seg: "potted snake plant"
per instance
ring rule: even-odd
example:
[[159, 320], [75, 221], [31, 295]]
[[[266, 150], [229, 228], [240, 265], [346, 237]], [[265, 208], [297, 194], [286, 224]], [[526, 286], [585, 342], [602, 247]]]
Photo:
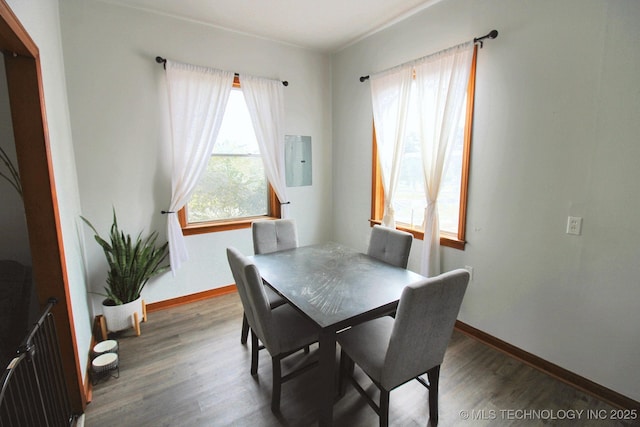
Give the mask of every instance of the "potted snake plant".
[[104, 316], [107, 330], [114, 332], [134, 327], [139, 331], [139, 326], [134, 319], [142, 320], [145, 316], [141, 295], [142, 290], [150, 279], [168, 270], [170, 266], [163, 264], [168, 256], [168, 241], [161, 245], [156, 245], [158, 234], [156, 230], [143, 238], [140, 232], [134, 240], [119, 228], [114, 207], [113, 212], [113, 220], [108, 238], [103, 238], [89, 220], [81, 216], [82, 220], [92, 229], [96, 241], [103, 249], [108, 265], [105, 293], [100, 295], [105, 297], [102, 303]]

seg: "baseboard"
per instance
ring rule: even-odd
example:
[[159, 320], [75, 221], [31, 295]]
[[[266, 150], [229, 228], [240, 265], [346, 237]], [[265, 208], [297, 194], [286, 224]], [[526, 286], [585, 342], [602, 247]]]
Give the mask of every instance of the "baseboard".
[[237, 292], [236, 284], [232, 284], [219, 288], [209, 290], [193, 294], [183, 296], [171, 299], [148, 304], [146, 304], [147, 312], [152, 312], [191, 303], [215, 297]]
[[89, 358], [89, 361], [88, 366], [86, 370], [86, 374], [84, 384], [83, 383], [84, 389], [85, 397], [87, 405], [91, 403], [92, 399], [93, 388], [90, 375], [91, 375], [90, 366], [91, 362], [91, 358]]
[[456, 330], [506, 354], [534, 368], [575, 388], [585, 392], [614, 406], [625, 409], [635, 410], [640, 410], [640, 403], [632, 399], [605, 387], [532, 354], [510, 344], [484, 332], [460, 321], [456, 321]]

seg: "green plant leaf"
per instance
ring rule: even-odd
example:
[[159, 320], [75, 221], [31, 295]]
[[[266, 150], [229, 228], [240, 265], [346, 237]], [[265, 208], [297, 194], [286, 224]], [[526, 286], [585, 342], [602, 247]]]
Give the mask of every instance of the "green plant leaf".
[[116, 305], [127, 303], [138, 299], [144, 287], [151, 278], [169, 270], [169, 265], [163, 265], [168, 255], [168, 241], [158, 247], [156, 243], [158, 235], [157, 231], [153, 231], [147, 236], [143, 238], [141, 232], [133, 239], [119, 228], [115, 208], [113, 208], [113, 220], [109, 234], [109, 242], [101, 237], [95, 227], [85, 217], [80, 218], [92, 229], [96, 242], [102, 247], [108, 266], [105, 291], [106, 297]]

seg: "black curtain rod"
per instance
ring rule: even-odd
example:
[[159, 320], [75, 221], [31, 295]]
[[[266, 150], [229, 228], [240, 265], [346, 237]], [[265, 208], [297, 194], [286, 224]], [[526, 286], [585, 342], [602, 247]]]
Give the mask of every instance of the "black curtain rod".
[[474, 38], [474, 43], [479, 43], [481, 49], [483, 46], [483, 40], [488, 39], [493, 39], [497, 38], [498, 34], [498, 31], [494, 29], [487, 34], [483, 36], [476, 38]]
[[[481, 49], [483, 46], [483, 41], [486, 39], [493, 39], [497, 38], [498, 34], [498, 31], [494, 29], [487, 34], [483, 36], [475, 38], [474, 39], [474, 43], [479, 43]], [[363, 82], [369, 79], [371, 77], [368, 75], [366, 76], [362, 76], [359, 78], [360, 82]]]
[[[158, 55], [155, 59], [158, 64], [163, 64], [163, 66], [166, 70], [166, 64], [167, 60], [166, 59], [159, 56]], [[282, 81], [282, 83], [285, 87], [289, 85], [288, 81]], [[239, 77], [239, 73], [235, 73], [233, 74], [237, 77]]]

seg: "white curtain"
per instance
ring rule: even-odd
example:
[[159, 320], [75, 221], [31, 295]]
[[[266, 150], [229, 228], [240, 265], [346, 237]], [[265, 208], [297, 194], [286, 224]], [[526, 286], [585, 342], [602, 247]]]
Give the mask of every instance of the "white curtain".
[[383, 226], [395, 228], [395, 218], [393, 204], [400, 171], [401, 160], [404, 149], [404, 139], [413, 69], [411, 64], [406, 64], [375, 75], [371, 75], [370, 79], [373, 113], [378, 155], [381, 171], [385, 200], [384, 214], [382, 222]]
[[438, 212], [438, 197], [441, 181], [447, 162], [458, 122], [463, 111], [465, 97], [468, 85], [474, 49], [474, 42], [468, 42], [424, 58], [415, 62], [415, 87], [419, 104], [420, 128], [422, 148], [422, 158], [426, 199], [423, 248], [421, 267], [421, 273], [429, 277], [439, 274], [440, 234]]
[[281, 216], [286, 219], [289, 215], [289, 209], [286, 188], [284, 136], [284, 96], [283, 85], [281, 81], [273, 80], [241, 74], [240, 77], [241, 87], [251, 118], [265, 168], [267, 178], [281, 203]]
[[188, 202], [197, 183], [205, 169], [213, 149], [216, 140], [233, 83], [234, 73], [166, 60], [166, 70], [172, 133], [172, 193], [167, 225], [171, 267], [174, 275], [183, 262], [188, 261], [188, 253], [177, 214]]

